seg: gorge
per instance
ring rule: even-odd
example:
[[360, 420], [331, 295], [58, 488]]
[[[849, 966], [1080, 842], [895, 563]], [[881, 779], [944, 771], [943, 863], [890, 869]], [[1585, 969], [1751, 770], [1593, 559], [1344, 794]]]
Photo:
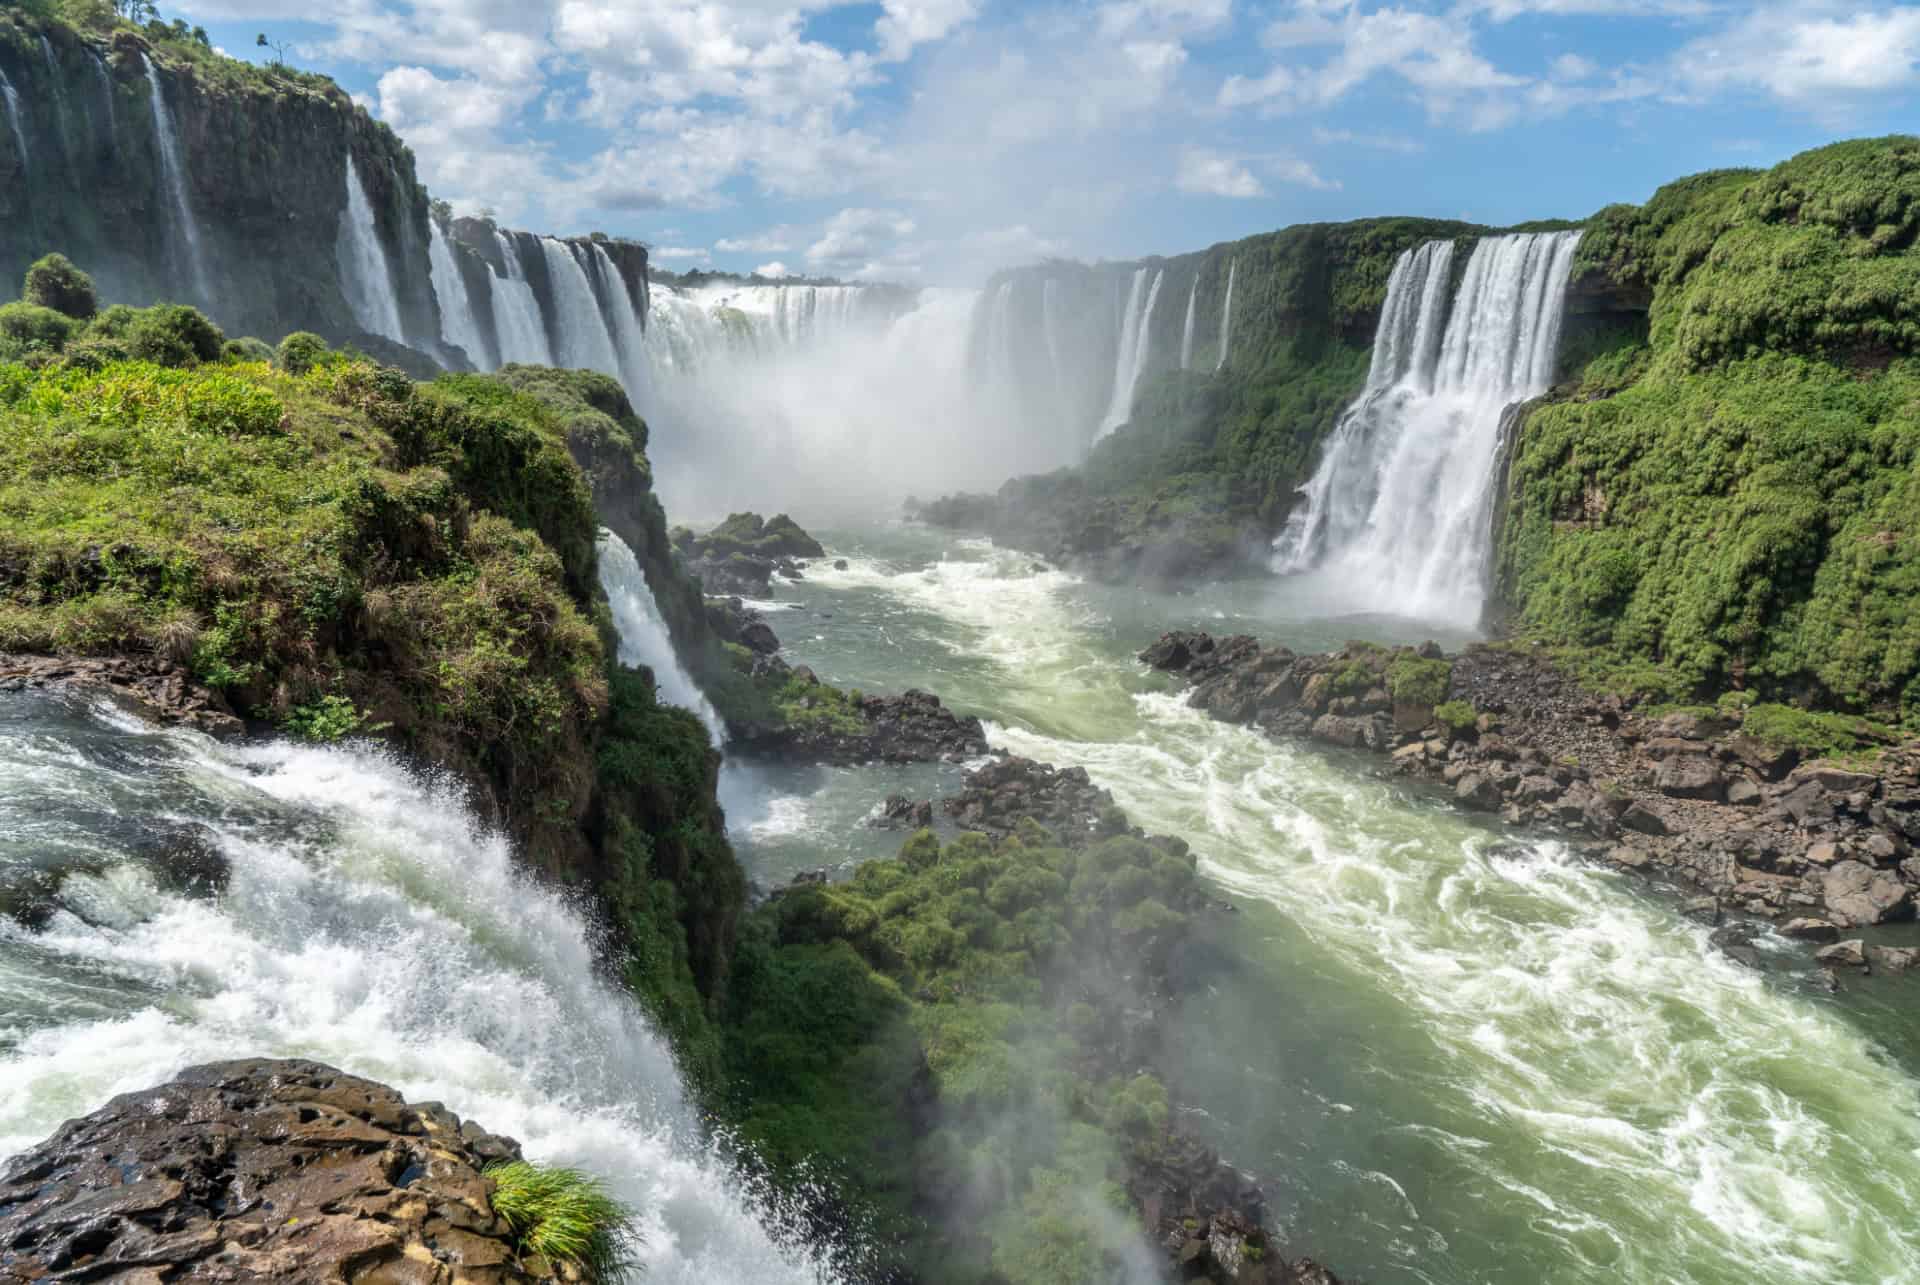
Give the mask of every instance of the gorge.
[[[249, 1191], [171, 1153], [59, 1170], [92, 1192], [49, 1211], [58, 1147], [211, 1088], [238, 1119], [313, 1109], [376, 1174], [354, 1193], [358, 1222], [405, 1227], [421, 1279], [573, 1279], [508, 1227], [500, 1159], [591, 1175], [634, 1216], [631, 1278], [668, 1281], [1425, 1283], [1920, 1280], [1920, 1026], [1912, 1016], [1920, 878], [1920, 321], [1920, 140], [1868, 139], [1671, 183], [1644, 204], [1509, 228], [1400, 216], [1293, 226], [1167, 257], [1021, 265], [966, 288], [662, 271], [638, 240], [519, 231], [436, 203], [399, 138], [325, 76], [234, 62], [175, 32], [0, 10], [0, 272], [27, 285], [0, 317], [0, 1153], [0, 1280], [150, 1269], [153, 1237], [219, 1222], [250, 1253], [297, 1236]], [[213, 1261], [201, 1230], [165, 1270]], [[394, 1269], [341, 1254], [345, 1280]]]

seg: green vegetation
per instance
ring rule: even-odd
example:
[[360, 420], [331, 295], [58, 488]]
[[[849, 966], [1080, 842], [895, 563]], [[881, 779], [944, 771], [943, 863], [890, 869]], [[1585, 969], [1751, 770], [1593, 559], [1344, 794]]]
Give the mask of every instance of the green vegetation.
[[345, 697], [328, 695], [291, 710], [282, 725], [282, 730], [300, 739], [323, 743], [331, 743], [359, 733], [382, 731], [385, 725], [375, 725]]
[[1442, 659], [1425, 659], [1412, 652], [1405, 652], [1395, 656], [1388, 669], [1388, 678], [1392, 699], [1398, 704], [1414, 706], [1438, 706], [1445, 700], [1451, 679], [1452, 664]]
[[484, 1172], [495, 1186], [490, 1199], [494, 1212], [506, 1222], [522, 1256], [537, 1256], [552, 1265], [574, 1268], [589, 1282], [608, 1283], [620, 1280], [632, 1264], [630, 1247], [639, 1239], [633, 1211], [608, 1193], [602, 1180], [574, 1169], [516, 1161], [490, 1165]]
[[[1120, 1074], [1111, 1064], [1125, 1009], [1151, 991], [1196, 899], [1195, 862], [1178, 841], [1118, 837], [1073, 850], [1030, 822], [1001, 844], [970, 833], [943, 845], [928, 830], [911, 837], [895, 860], [867, 863], [846, 884], [792, 889], [743, 924], [725, 1036], [731, 1116], [774, 1168], [828, 1164], [847, 1194], [879, 1213], [889, 1234], [906, 1236], [905, 1255], [918, 1278], [931, 1281], [1090, 1282], [1110, 1279], [1119, 1178], [1128, 1153], [1151, 1154], [1165, 1134], [1165, 1090], [1150, 1076]], [[937, 1226], [916, 1226], [915, 1209], [942, 1210]], [[939, 1106], [928, 1128], [929, 1095]]]
[[1743, 686], [1764, 699], [1878, 712], [1888, 720], [1920, 721], [1920, 326], [1911, 299], [1920, 264], [1920, 140], [1900, 137], [1845, 143], [1800, 155], [1768, 172], [1723, 171], [1670, 184], [1644, 206], [1602, 210], [1580, 251], [1583, 267], [1623, 286], [1652, 289], [1651, 327], [1644, 342], [1625, 335], [1591, 353], [1566, 387], [1528, 416], [1511, 468], [1498, 574], [1518, 634], [1572, 650], [1572, 663], [1594, 683], [1681, 700]]
[[1479, 715], [1472, 703], [1458, 699], [1437, 704], [1434, 709], [1434, 719], [1452, 734], [1457, 736], [1475, 729]]
[[80, 321], [91, 319], [97, 311], [97, 298], [92, 278], [74, 266], [64, 255], [53, 253], [44, 256], [31, 265], [26, 275], [22, 295], [23, 302], [48, 308]]
[[1742, 733], [1770, 745], [1793, 748], [1808, 758], [1850, 758], [1870, 754], [1899, 739], [1898, 729], [1855, 715], [1812, 712], [1780, 704], [1755, 704], [1745, 711], [1741, 724]]

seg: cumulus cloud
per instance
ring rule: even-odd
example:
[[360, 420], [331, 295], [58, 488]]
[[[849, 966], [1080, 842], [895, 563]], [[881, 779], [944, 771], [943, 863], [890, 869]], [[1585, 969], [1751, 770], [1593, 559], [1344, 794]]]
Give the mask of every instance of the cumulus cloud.
[[788, 253], [800, 238], [799, 231], [793, 227], [781, 225], [752, 236], [737, 238], [722, 238], [716, 241], [715, 248], [724, 253]]
[[1266, 192], [1262, 184], [1238, 158], [1201, 148], [1185, 148], [1180, 152], [1175, 177], [1175, 186], [1181, 191], [1193, 194], [1237, 198], [1252, 198], [1264, 196]]
[[759, 266], [753, 270], [754, 274], [771, 280], [778, 280], [790, 276], [791, 272], [787, 265], [779, 261], [773, 261]]
[[681, 260], [705, 261], [711, 258], [710, 253], [706, 248], [700, 247], [657, 246], [649, 248], [649, 258], [668, 261]]
[[1818, 2], [1764, 7], [1723, 30], [1691, 41], [1675, 56], [1674, 67], [1682, 84], [1697, 94], [1728, 90], [1758, 90], [1794, 106], [1831, 109], [1835, 95], [1851, 99], [1874, 94], [1909, 93], [1920, 87], [1920, 6], [1896, 6], [1876, 13]]
[[909, 56], [915, 46], [940, 39], [976, 16], [978, 7], [974, 0], [882, 0], [883, 14], [875, 25], [875, 34], [879, 47], [879, 58], [884, 61], [898, 61]]
[[847, 208], [828, 219], [822, 236], [805, 250], [808, 265], [833, 273], [859, 272], [898, 255], [903, 239], [915, 233], [915, 221], [895, 209]]

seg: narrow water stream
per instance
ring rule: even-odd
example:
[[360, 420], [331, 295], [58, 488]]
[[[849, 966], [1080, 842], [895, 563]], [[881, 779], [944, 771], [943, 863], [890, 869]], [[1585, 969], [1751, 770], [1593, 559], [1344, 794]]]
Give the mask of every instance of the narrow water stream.
[[[1081, 764], [1146, 828], [1188, 838], [1220, 891], [1239, 906], [1183, 1018], [1178, 1087], [1230, 1160], [1271, 1177], [1277, 1206], [1295, 1241], [1349, 1275], [1374, 1282], [1911, 1282], [1920, 1279], [1920, 1085], [1914, 1077], [1914, 1011], [1882, 987], [1829, 997], [1808, 986], [1805, 956], [1781, 943], [1781, 971], [1759, 974], [1723, 958], [1671, 901], [1543, 842], [1518, 843], [1416, 788], [1380, 778], [1373, 762], [1287, 746], [1202, 718], [1132, 655], [1165, 628], [1197, 626], [1318, 649], [1355, 635], [1412, 642], [1404, 621], [1326, 617], [1270, 585], [1218, 586], [1175, 599], [1088, 585], [1015, 554], [909, 527], [823, 536], [847, 571], [818, 561], [769, 618], [793, 655], [836, 683], [883, 691], [919, 684], [989, 721], [994, 745], [1062, 765]], [[863, 822], [878, 795], [829, 778], [771, 783], [734, 819], [742, 858], [765, 881], [879, 846]], [[947, 786], [928, 768], [915, 797]]]

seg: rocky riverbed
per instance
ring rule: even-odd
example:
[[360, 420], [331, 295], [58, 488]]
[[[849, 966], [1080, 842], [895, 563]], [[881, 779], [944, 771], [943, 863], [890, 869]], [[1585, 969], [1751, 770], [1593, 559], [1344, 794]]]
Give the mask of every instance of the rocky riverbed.
[[272, 1281], [499, 1285], [569, 1279], [543, 1260], [520, 1258], [507, 1225], [492, 1209], [488, 1163], [520, 1159], [520, 1147], [435, 1103], [409, 1104], [394, 1090], [314, 1061], [255, 1059], [193, 1066], [157, 1088], [121, 1095], [14, 1158], [0, 1179], [0, 1281], [156, 1282]]
[[1913, 919], [1920, 891], [1920, 744], [1887, 746], [1871, 764], [1801, 760], [1795, 751], [1744, 732], [1738, 714], [1639, 713], [1616, 697], [1591, 694], [1537, 653], [1481, 644], [1449, 658], [1435, 646], [1393, 649], [1355, 642], [1336, 652], [1305, 656], [1246, 637], [1175, 631], [1140, 653], [1147, 665], [1192, 681], [1191, 704], [1224, 721], [1257, 727], [1268, 734], [1386, 756], [1395, 772], [1444, 785], [1463, 807], [1498, 815], [1511, 825], [1562, 832], [1581, 853], [1642, 874], [1667, 876], [1701, 894], [1688, 902], [1688, 913], [1716, 925], [1729, 913], [1769, 921], [1784, 935], [1816, 944], [1823, 965], [1902, 973], [1920, 966], [1920, 946], [1868, 941], [1853, 931]]

